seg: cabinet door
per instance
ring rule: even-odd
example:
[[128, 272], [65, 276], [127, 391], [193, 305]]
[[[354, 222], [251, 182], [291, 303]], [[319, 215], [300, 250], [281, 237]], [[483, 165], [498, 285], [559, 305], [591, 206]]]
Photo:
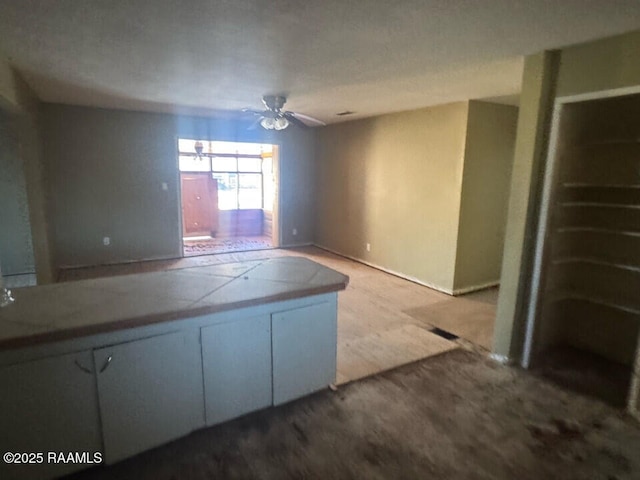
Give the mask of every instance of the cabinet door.
[[337, 316], [335, 303], [329, 302], [273, 314], [272, 319], [273, 395], [273, 404], [277, 405], [303, 396], [323, 388], [335, 381], [336, 367]]
[[107, 463], [112, 463], [184, 435], [204, 425], [201, 354], [198, 329], [168, 334], [105, 348], [94, 351], [106, 459]]
[[271, 376], [271, 336], [270, 317], [266, 315], [211, 326], [202, 329], [202, 342], [206, 419], [207, 425], [213, 425], [271, 405], [272, 401]]
[[0, 452], [44, 452], [44, 462], [39, 465], [9, 465], [0, 461], [0, 479], [50, 478], [86, 468], [92, 465], [46, 464], [47, 452], [89, 452], [92, 457], [94, 452], [102, 452], [98, 406], [93, 369], [93, 360], [90, 351], [53, 357], [21, 364], [0, 368], [0, 383], [2, 390], [0, 397]]

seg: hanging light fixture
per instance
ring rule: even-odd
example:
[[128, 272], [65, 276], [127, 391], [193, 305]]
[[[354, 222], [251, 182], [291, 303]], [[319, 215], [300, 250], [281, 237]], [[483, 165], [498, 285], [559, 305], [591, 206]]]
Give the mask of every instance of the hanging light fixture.
[[261, 119], [260, 124], [262, 127], [268, 130], [283, 130], [289, 126], [289, 122], [287, 118], [280, 112], [279, 112], [272, 115], [266, 116]]
[[275, 130], [282, 130], [288, 127], [289, 123], [288, 119], [281, 114], [280, 115], [280, 116], [274, 120], [274, 126]]
[[283, 130], [292, 125], [302, 128], [306, 128], [316, 125], [326, 125], [325, 123], [312, 117], [291, 111], [282, 110], [287, 99], [282, 95], [266, 95], [261, 98], [266, 109], [262, 111], [246, 108], [241, 111], [250, 113], [258, 117], [252, 125], [248, 129], [253, 129], [258, 125], [267, 130]]
[[196, 153], [198, 159], [201, 160], [202, 158], [203, 151], [204, 147], [201, 141], [196, 141], [194, 145], [194, 149]]
[[268, 130], [271, 130], [275, 128], [275, 119], [272, 117], [268, 116], [263, 118], [260, 122], [260, 125], [264, 128]]

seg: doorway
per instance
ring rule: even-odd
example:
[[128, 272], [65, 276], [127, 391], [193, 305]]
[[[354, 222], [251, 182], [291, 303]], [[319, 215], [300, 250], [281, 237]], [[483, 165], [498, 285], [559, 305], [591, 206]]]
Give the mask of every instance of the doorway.
[[184, 257], [276, 248], [279, 244], [278, 211], [278, 146], [269, 144], [229, 142], [192, 139], [178, 139], [178, 163], [180, 174], [182, 221], [180, 225]]
[[583, 99], [561, 99], [557, 101], [543, 196], [533, 284], [533, 298], [525, 358], [547, 376], [579, 391], [597, 396], [615, 405], [633, 404], [633, 394], [639, 387], [633, 365], [639, 359], [638, 338], [640, 331], [640, 179], [640, 93], [605, 98]]

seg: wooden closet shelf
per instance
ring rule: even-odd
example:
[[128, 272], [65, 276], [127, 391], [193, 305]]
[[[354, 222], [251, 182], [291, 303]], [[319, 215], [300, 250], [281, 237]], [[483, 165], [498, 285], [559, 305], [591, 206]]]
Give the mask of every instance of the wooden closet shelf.
[[634, 314], [639, 316], [638, 320], [640, 320], [640, 311], [637, 307], [619, 304], [620, 303], [615, 303], [605, 299], [585, 295], [580, 293], [569, 291], [559, 291], [552, 294], [549, 299], [549, 303], [570, 300], [585, 302], [606, 307], [622, 312]]
[[568, 208], [581, 207], [609, 208], [640, 209], [640, 204], [617, 203], [605, 202], [602, 203], [598, 202], [574, 201], [562, 201], [558, 203], [559, 206]]
[[615, 235], [636, 237], [640, 237], [640, 231], [626, 231], [593, 227], [559, 227], [554, 230], [558, 233], [573, 233], [578, 232], [595, 233], [599, 233], [611, 235]]
[[561, 185], [566, 188], [593, 188], [616, 189], [632, 189], [630, 190], [640, 189], [640, 184], [598, 184], [590, 183], [570, 182], [566, 182]]
[[552, 264], [555, 265], [575, 263], [589, 264], [603, 266], [631, 271], [640, 273], [640, 265], [634, 265], [608, 261], [597, 257], [565, 257], [552, 260]]

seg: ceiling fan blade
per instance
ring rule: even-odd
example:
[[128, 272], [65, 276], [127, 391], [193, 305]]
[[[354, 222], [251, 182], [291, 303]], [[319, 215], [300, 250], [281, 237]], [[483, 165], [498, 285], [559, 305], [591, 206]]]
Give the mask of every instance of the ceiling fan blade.
[[243, 108], [241, 111], [241, 112], [246, 113], [250, 113], [256, 115], [262, 116], [264, 112], [248, 108]]
[[302, 128], [309, 128], [309, 126], [297, 118], [296, 117], [293, 113], [294, 112], [283, 112], [283, 115], [289, 122]]
[[288, 111], [284, 113], [286, 114], [284, 115], [289, 114], [304, 122], [307, 126], [326, 126], [326, 123], [310, 116], [295, 112]]
[[247, 129], [248, 130], [255, 130], [260, 123], [261, 121], [264, 117], [260, 114], [258, 114], [258, 115], [256, 118]]

